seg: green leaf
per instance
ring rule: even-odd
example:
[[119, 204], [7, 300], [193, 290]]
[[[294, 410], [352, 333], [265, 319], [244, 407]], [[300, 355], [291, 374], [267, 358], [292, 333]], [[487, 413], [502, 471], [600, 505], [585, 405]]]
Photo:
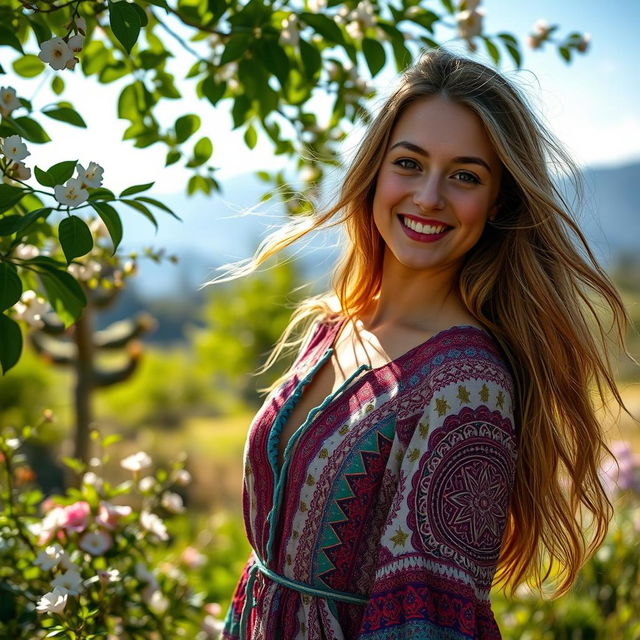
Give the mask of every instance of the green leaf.
[[119, 198], [121, 198], [148, 190], [156, 183], [151, 181], [151, 183], [141, 184], [132, 186], [127, 188], [120, 193]]
[[22, 232], [36, 220], [40, 217], [46, 217], [53, 209], [49, 207], [45, 207], [30, 212], [25, 215], [12, 215], [4, 217], [0, 219], [0, 237]]
[[201, 82], [200, 88], [203, 96], [209, 100], [213, 106], [216, 106], [217, 102], [223, 97], [226, 90], [226, 82], [216, 83], [212, 75], [208, 75], [202, 83]]
[[93, 238], [87, 225], [79, 216], [72, 215], [62, 220], [59, 225], [58, 232], [59, 240], [68, 264], [74, 259], [90, 252], [93, 247]]
[[343, 34], [335, 22], [326, 16], [321, 14], [316, 14], [308, 12], [303, 12], [299, 14], [299, 19], [306, 24], [310, 26], [320, 35], [330, 42], [340, 45], [345, 46], [346, 42]]
[[26, 78], [35, 77], [44, 71], [45, 65], [36, 55], [30, 54], [26, 54], [16, 59], [12, 64], [14, 71], [19, 75]]
[[487, 37], [483, 37], [486, 47], [488, 53], [495, 64], [498, 65], [500, 61], [500, 53], [498, 49], [494, 43]]
[[123, 229], [121, 219], [115, 208], [104, 202], [91, 202], [91, 205], [98, 214], [104, 223], [108, 231], [113, 244], [113, 250], [112, 254], [115, 254], [118, 247], [122, 239]]
[[140, 212], [151, 221], [157, 230], [158, 226], [156, 219], [146, 206], [137, 200], [123, 199], [122, 202], [128, 205], [132, 208]]
[[[289, 58], [283, 49], [275, 39], [267, 38], [257, 41], [258, 48], [261, 55], [261, 61], [265, 68], [277, 78], [281, 87], [284, 89], [288, 81], [288, 77], [291, 65]], [[304, 62], [304, 53], [303, 55], [303, 64]]]
[[70, 274], [65, 271], [42, 264], [38, 273], [39, 277], [46, 292], [48, 299], [59, 318], [66, 328], [72, 325], [80, 315], [87, 303], [86, 297], [80, 285]]
[[165, 161], [165, 166], [169, 166], [176, 163], [182, 157], [182, 153], [176, 150], [170, 150], [167, 154]]
[[82, 117], [78, 112], [71, 108], [56, 108], [41, 112], [45, 115], [53, 119], [67, 123], [82, 128], [88, 128]]
[[75, 472], [79, 474], [84, 472], [87, 466], [83, 462], [77, 459], [69, 457], [63, 456], [62, 461], [65, 465]]
[[181, 218], [176, 214], [167, 206], [163, 203], [155, 199], [148, 197], [143, 196], [139, 196], [136, 200], [145, 202], [159, 208], [164, 211], [168, 213], [178, 220], [182, 221]]
[[322, 59], [319, 50], [311, 44], [307, 43], [304, 39], [300, 38], [299, 43], [301, 57], [306, 77], [310, 80], [312, 80], [316, 74], [316, 73], [320, 71], [322, 66]]
[[442, 4], [449, 13], [452, 14], [456, 11], [455, 10], [452, 0], [441, 0]]
[[0, 45], [4, 45], [12, 47], [24, 56], [24, 51], [20, 42], [13, 30], [0, 26]]
[[198, 191], [201, 191], [206, 194], [210, 194], [211, 187], [209, 183], [205, 177], [198, 175], [192, 175], [188, 182], [187, 189], [188, 195], [192, 195]]
[[53, 180], [55, 185], [63, 184], [70, 178], [72, 177], [78, 163], [77, 159], [72, 161], [62, 161], [51, 166], [46, 172]]
[[6, 262], [0, 262], [0, 311], [7, 309], [19, 301], [22, 294], [22, 284], [14, 265]]
[[115, 200], [115, 196], [112, 191], [104, 187], [99, 187], [89, 194], [88, 201], [102, 200], [111, 201]]
[[37, 165], [34, 168], [34, 174], [38, 182], [43, 186], [53, 188], [56, 184], [56, 183], [53, 177], [49, 175], [47, 171], [40, 169]]
[[5, 211], [11, 208], [20, 201], [23, 196], [26, 195], [26, 191], [21, 188], [6, 184], [0, 182], [0, 213]]
[[199, 116], [192, 114], [188, 114], [178, 118], [176, 121], [174, 126], [178, 142], [183, 143], [200, 128], [201, 120]]
[[65, 85], [64, 81], [59, 75], [55, 75], [53, 79], [51, 85], [52, 90], [57, 96], [63, 93]]
[[239, 58], [246, 52], [252, 39], [250, 35], [246, 33], [236, 33], [230, 37], [225, 48], [220, 60], [220, 67]]
[[14, 119], [13, 124], [19, 135], [29, 141], [37, 143], [45, 143], [51, 141], [50, 137], [38, 122], [26, 116], [22, 116]]
[[213, 146], [211, 140], [207, 137], [203, 137], [195, 144], [193, 152], [193, 156], [186, 166], [189, 167], [197, 167], [203, 164], [211, 157], [213, 150]]
[[254, 148], [257, 142], [257, 134], [255, 129], [252, 124], [249, 124], [244, 134], [244, 139], [245, 143], [250, 149]]
[[138, 38], [141, 27], [141, 19], [140, 14], [132, 4], [125, 1], [116, 2], [116, 3], [109, 1], [109, 13], [110, 25], [114, 35], [128, 53], [130, 53]]
[[570, 62], [571, 60], [571, 53], [569, 49], [569, 48], [562, 46], [558, 47], [558, 51], [561, 56], [566, 62]]
[[362, 44], [363, 52], [372, 77], [375, 77], [384, 66], [386, 59], [385, 51], [382, 45], [376, 40], [369, 38], [364, 38]]
[[246, 95], [242, 94], [235, 98], [232, 110], [233, 128], [235, 129], [244, 123], [247, 119], [248, 114], [251, 108], [251, 102]]
[[404, 41], [392, 40], [392, 47], [396, 64], [396, 70], [401, 73], [412, 61], [412, 52], [405, 46]]
[[50, 28], [48, 24], [43, 21], [43, 15], [38, 16], [36, 13], [33, 17], [29, 17], [27, 18], [36, 37], [38, 44], [40, 44], [52, 37], [52, 33]]
[[22, 335], [19, 325], [12, 319], [3, 314], [0, 314], [0, 366], [4, 374], [17, 363], [21, 355], [23, 342]]

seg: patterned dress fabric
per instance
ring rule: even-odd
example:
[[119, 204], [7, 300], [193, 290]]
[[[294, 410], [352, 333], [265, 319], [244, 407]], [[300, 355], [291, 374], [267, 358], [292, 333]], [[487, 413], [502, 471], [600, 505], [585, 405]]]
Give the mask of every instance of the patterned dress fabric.
[[492, 640], [501, 638], [491, 607], [489, 594], [500, 551], [514, 479], [517, 451], [513, 412], [514, 385], [507, 363], [495, 340], [483, 330], [466, 325], [449, 328], [381, 367], [361, 366], [344, 385], [313, 410], [288, 442], [281, 470], [278, 463], [279, 433], [306, 385], [331, 354], [333, 342], [345, 320], [338, 318], [318, 322], [299, 354], [291, 377], [269, 395], [250, 426], [245, 449], [243, 503], [246, 531], [253, 551], [238, 582], [225, 622], [223, 638], [235, 640], [456, 640], [469, 639]]

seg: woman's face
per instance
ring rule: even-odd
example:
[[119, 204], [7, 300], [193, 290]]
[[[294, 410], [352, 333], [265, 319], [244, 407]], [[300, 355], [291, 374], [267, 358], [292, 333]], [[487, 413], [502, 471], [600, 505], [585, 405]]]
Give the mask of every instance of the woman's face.
[[495, 204], [500, 188], [501, 164], [478, 117], [469, 109], [440, 96], [432, 96], [412, 103], [404, 112], [395, 125], [378, 175], [373, 204], [374, 222], [386, 245], [385, 260], [393, 259], [410, 270], [442, 272], [447, 270], [456, 273], [465, 255], [479, 240], [487, 220], [495, 214]]

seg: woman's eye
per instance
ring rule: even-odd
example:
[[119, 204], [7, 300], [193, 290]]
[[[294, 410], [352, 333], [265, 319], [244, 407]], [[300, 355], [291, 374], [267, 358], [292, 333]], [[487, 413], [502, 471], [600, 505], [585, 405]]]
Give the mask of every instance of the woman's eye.
[[400, 158], [393, 163], [403, 169], [414, 169], [419, 168], [416, 162], [410, 159], [406, 158]]
[[460, 172], [455, 174], [459, 181], [464, 182], [470, 184], [480, 184], [480, 180], [473, 174], [468, 172]]

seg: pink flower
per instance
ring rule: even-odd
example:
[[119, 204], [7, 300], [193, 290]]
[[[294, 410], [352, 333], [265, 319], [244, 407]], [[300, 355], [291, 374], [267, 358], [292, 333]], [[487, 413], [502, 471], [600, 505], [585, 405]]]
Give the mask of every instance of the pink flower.
[[38, 537], [38, 544], [41, 545], [47, 544], [51, 541], [58, 530], [66, 525], [67, 518], [65, 508], [56, 506], [53, 506], [46, 514], [41, 524], [37, 533]]
[[82, 532], [87, 526], [90, 513], [90, 505], [85, 501], [79, 501], [64, 508], [66, 517], [64, 527], [67, 531]]
[[80, 548], [94, 556], [100, 556], [107, 552], [113, 545], [113, 540], [109, 533], [102, 531], [97, 531], [93, 532], [88, 532], [83, 535], [78, 544]]
[[200, 553], [196, 548], [191, 546], [187, 546], [182, 553], [180, 557], [182, 563], [191, 569], [195, 569], [203, 566], [206, 562], [206, 556]]
[[99, 507], [99, 512], [96, 518], [96, 522], [103, 527], [112, 530], [116, 527], [120, 518], [130, 515], [132, 511], [131, 506], [126, 506], [114, 505], [108, 502], [102, 501]]

